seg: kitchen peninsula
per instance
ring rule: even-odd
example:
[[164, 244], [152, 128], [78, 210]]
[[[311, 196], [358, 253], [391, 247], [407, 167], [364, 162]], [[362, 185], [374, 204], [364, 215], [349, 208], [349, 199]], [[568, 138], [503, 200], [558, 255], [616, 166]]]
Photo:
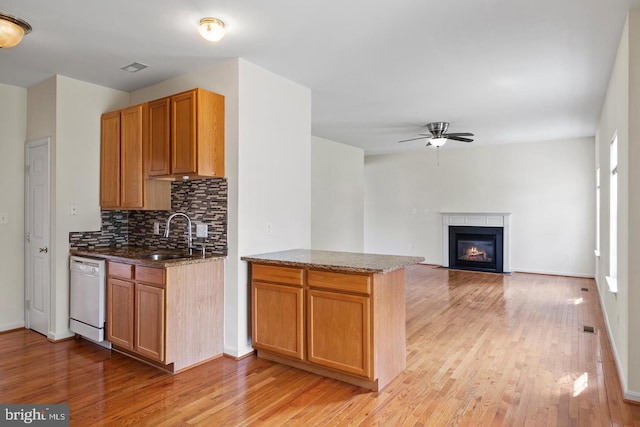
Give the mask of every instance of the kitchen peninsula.
[[252, 341], [259, 357], [274, 361], [377, 391], [386, 385], [406, 367], [405, 266], [422, 262], [425, 258], [417, 257], [297, 249], [242, 257], [251, 264], [252, 308]]

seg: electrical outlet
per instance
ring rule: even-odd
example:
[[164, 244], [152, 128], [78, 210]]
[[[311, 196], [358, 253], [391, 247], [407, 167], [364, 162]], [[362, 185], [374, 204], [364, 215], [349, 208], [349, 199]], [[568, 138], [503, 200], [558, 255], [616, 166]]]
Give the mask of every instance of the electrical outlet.
[[4, 212], [0, 212], [0, 224], [8, 224], [9, 220], [9, 216], [8, 213]]
[[196, 224], [196, 237], [203, 238], [209, 237], [208, 236], [208, 226], [205, 222], [200, 224]]
[[153, 231], [154, 235], [159, 235], [160, 233], [160, 226], [159, 222], [154, 222], [153, 225]]

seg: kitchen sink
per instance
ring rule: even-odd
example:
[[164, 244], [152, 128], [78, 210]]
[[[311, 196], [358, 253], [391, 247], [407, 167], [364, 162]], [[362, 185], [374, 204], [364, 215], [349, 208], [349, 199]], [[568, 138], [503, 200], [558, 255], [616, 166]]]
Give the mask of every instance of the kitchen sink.
[[163, 260], [179, 259], [183, 258], [187, 258], [190, 256], [183, 254], [176, 254], [156, 253], [153, 253], [149, 254], [141, 255], [141, 258], [149, 259], [158, 261]]

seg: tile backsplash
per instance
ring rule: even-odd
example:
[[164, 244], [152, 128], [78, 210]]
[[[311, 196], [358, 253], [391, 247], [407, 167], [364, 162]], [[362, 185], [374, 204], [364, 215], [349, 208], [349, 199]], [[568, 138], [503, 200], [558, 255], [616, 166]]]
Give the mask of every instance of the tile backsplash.
[[[187, 214], [192, 220], [193, 245], [199, 248], [204, 244], [208, 253], [227, 254], [227, 208], [228, 188], [226, 178], [207, 179], [173, 182], [171, 186], [172, 211], [124, 211], [102, 210], [102, 231], [90, 232], [70, 232], [69, 239], [71, 248], [91, 249], [102, 247], [116, 247], [127, 246], [146, 247], [154, 249], [181, 249], [187, 246], [186, 230], [187, 222], [183, 217], [175, 217], [171, 222], [169, 238], [164, 238], [165, 225], [170, 213], [181, 212]], [[208, 225], [208, 234], [207, 238], [196, 238], [196, 225], [200, 222]], [[155, 235], [152, 230], [155, 222], [159, 223], [159, 234]]]

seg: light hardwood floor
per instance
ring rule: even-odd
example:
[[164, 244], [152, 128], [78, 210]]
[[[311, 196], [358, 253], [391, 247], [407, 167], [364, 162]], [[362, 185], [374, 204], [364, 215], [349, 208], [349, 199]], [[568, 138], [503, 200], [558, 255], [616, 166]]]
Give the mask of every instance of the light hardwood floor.
[[[624, 403], [593, 280], [528, 274], [501, 275], [454, 271], [422, 265], [407, 268], [407, 369], [379, 393], [370, 392], [357, 387], [251, 357], [238, 361], [223, 357], [173, 376], [80, 339], [52, 344], [35, 332], [21, 330], [0, 334], [0, 403], [70, 403], [71, 426], [124, 425], [147, 426], [230, 426], [243, 425], [340, 426], [344, 425], [429, 426], [457, 425], [470, 426], [579, 426], [640, 425], [640, 407]], [[594, 325], [598, 333], [584, 333], [583, 325]]]

